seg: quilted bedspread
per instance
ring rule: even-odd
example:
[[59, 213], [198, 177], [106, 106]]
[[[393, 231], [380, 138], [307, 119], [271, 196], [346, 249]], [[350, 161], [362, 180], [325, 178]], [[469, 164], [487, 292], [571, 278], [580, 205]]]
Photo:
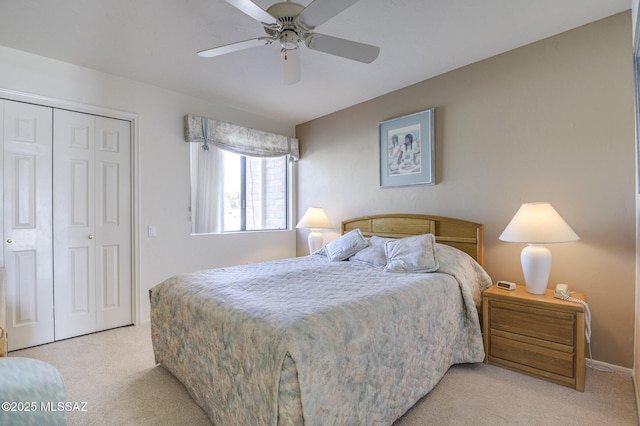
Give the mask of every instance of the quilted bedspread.
[[440, 267], [436, 273], [394, 273], [349, 261], [333, 262], [319, 255], [190, 273], [173, 277], [153, 288], [151, 294], [152, 341], [156, 360], [176, 376], [216, 425], [275, 425], [279, 423], [279, 389], [284, 362], [293, 360], [302, 416], [306, 425], [390, 425], [436, 385], [452, 364], [467, 362], [482, 362], [484, 355], [477, 310], [481, 291], [491, 285], [491, 280], [478, 264], [465, 254], [451, 249], [438, 251]]

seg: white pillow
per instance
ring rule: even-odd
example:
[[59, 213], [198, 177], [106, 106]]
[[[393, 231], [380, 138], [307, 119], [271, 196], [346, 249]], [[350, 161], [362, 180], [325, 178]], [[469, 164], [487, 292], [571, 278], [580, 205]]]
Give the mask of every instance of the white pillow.
[[437, 270], [439, 266], [435, 251], [435, 238], [433, 234], [424, 234], [419, 236], [408, 237], [385, 243], [385, 251], [387, 262], [384, 270], [388, 272], [432, 272]]
[[374, 267], [383, 268], [386, 266], [387, 260], [385, 252], [385, 243], [388, 241], [392, 241], [395, 239], [373, 236], [369, 240], [369, 246], [359, 251], [354, 255], [349, 258], [349, 261], [366, 264]]
[[359, 229], [354, 229], [335, 240], [325, 245], [325, 252], [330, 261], [341, 261], [346, 259], [355, 254], [359, 251], [368, 246], [368, 243], [363, 236]]

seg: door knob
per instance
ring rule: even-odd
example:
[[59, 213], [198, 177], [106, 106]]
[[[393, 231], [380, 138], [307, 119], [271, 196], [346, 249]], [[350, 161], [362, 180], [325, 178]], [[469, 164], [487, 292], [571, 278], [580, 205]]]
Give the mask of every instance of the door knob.
[[89, 239], [93, 239], [95, 237], [91, 234], [89, 234], [88, 237]]
[[10, 238], [8, 238], [7, 240], [6, 238], [6, 243], [9, 244], [10, 244], [14, 241]]

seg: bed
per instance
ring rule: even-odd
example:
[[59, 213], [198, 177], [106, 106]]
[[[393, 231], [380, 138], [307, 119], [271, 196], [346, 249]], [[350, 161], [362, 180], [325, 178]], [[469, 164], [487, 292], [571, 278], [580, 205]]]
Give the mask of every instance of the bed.
[[175, 275], [150, 290], [152, 343], [156, 361], [178, 378], [216, 425], [340, 425], [391, 424], [433, 388], [453, 364], [483, 362], [484, 354], [478, 311], [482, 292], [492, 281], [483, 269], [483, 225], [439, 216], [404, 214], [360, 217], [342, 222], [342, 235], [312, 255], [296, 258]]

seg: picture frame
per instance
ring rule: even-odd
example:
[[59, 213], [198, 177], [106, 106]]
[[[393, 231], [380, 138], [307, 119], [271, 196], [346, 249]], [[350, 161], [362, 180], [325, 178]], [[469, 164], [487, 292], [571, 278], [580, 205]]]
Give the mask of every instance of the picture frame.
[[435, 108], [379, 122], [379, 156], [380, 188], [416, 185], [435, 185], [434, 119]]

